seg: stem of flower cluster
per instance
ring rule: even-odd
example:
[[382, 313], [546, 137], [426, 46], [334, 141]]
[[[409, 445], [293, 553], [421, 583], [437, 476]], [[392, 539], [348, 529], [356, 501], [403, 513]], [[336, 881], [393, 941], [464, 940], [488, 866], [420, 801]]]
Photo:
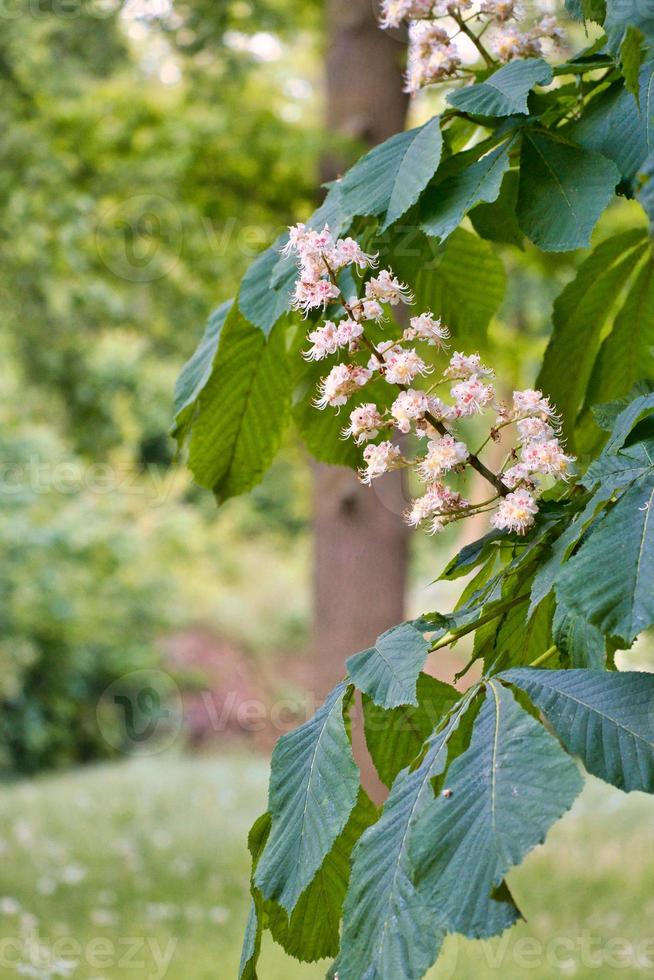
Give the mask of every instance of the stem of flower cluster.
[[468, 27], [466, 22], [458, 15], [453, 15], [453, 19], [457, 24], [461, 32], [465, 34], [470, 39], [477, 49], [488, 67], [495, 67], [496, 63], [488, 51], [484, 46], [477, 35]]

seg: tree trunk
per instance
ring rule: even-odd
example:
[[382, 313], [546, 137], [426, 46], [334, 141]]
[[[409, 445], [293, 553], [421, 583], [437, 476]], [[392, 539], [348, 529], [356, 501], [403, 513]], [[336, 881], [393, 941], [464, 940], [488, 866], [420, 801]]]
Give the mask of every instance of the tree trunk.
[[[376, 481], [374, 489], [363, 487], [348, 468], [314, 465], [314, 617], [313, 644], [316, 693], [323, 697], [344, 675], [344, 660], [352, 653], [372, 644], [378, 634], [403, 619], [409, 533], [400, 516], [406, 504], [399, 472]], [[402, 90], [402, 45], [379, 29], [374, 0], [327, 0], [328, 42], [326, 65], [326, 120], [329, 131], [351, 137], [371, 147], [405, 128], [407, 99]], [[382, 791], [365, 756], [360, 726], [355, 724], [354, 743], [367, 789], [379, 799]], [[344, 170], [344, 162], [331, 152], [321, 162], [322, 181], [332, 180]]]

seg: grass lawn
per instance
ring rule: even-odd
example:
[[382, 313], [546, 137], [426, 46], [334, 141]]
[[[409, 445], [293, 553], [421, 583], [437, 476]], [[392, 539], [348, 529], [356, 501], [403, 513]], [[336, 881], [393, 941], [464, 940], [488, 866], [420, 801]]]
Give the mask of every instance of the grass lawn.
[[[168, 978], [174, 980], [232, 980], [236, 975], [247, 902], [247, 859], [245, 841], [248, 826], [265, 805], [267, 761], [245, 754], [214, 758], [161, 757], [87, 769], [0, 787], [0, 977], [71, 977], [81, 980]], [[449, 939], [439, 965], [429, 980], [533, 977], [571, 976], [606, 979], [654, 976], [654, 801], [640, 794], [625, 795], [592, 781], [574, 809], [509, 880], [528, 921], [488, 945]], [[264, 944], [260, 980], [298, 980], [325, 976], [324, 965], [300, 967], [271, 943]]]

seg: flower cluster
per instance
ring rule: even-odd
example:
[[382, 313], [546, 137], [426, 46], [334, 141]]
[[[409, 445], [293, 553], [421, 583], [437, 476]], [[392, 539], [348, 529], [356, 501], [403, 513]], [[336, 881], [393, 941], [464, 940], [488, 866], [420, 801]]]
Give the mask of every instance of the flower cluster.
[[[397, 28], [403, 23], [408, 23], [409, 51], [406, 88], [412, 94], [426, 85], [449, 79], [463, 77], [462, 51], [457, 44], [464, 36], [477, 47], [488, 65], [492, 65], [494, 59], [505, 63], [515, 58], [537, 57], [543, 53], [543, 41], [548, 40], [558, 43], [562, 40], [563, 34], [554, 17], [547, 16], [521, 30], [517, 22], [525, 16], [516, 0], [410, 0], [383, 0], [381, 22], [382, 28]], [[488, 29], [489, 47], [484, 47], [481, 39]]]
[[[364, 401], [353, 408], [341, 435], [364, 447], [360, 478], [365, 484], [394, 469], [411, 468], [424, 485], [424, 492], [413, 501], [405, 517], [412, 526], [426, 524], [433, 534], [454, 520], [492, 510], [492, 526], [522, 534], [531, 527], [538, 509], [537, 498], [543, 478], [566, 479], [573, 461], [562, 449], [557, 433], [557, 419], [548, 399], [537, 389], [514, 391], [511, 404], [497, 404], [492, 370], [483, 364], [478, 353], [453, 352], [438, 375], [428, 359], [429, 348], [444, 351], [450, 332], [429, 310], [410, 318], [401, 338], [374, 343], [370, 336], [371, 321], [375, 321], [377, 335], [387, 307], [413, 302], [410, 291], [388, 268], [371, 275], [377, 257], [366, 254], [352, 238], [334, 240], [327, 226], [319, 233], [299, 225], [292, 229], [286, 251], [297, 255], [299, 274], [295, 292], [295, 307], [306, 312], [333, 303], [339, 312], [307, 335], [311, 345], [304, 355], [308, 360], [321, 360], [332, 355], [344, 356], [321, 379], [314, 405], [321, 410], [329, 406], [339, 409], [376, 378], [396, 388], [389, 408], [383, 408], [374, 400]], [[511, 426], [515, 435], [504, 466], [494, 475], [470, 449], [456, 428], [461, 421], [490, 411], [495, 413], [486, 443], [501, 440], [501, 431]], [[469, 465], [478, 470], [494, 487], [494, 496], [476, 505], [443, 482], [447, 476], [461, 474]], [[367, 275], [362, 296], [344, 297], [336, 274], [349, 264]], [[394, 430], [419, 437], [427, 447], [411, 460], [389, 437]], [[449, 387], [449, 402], [434, 394], [436, 387]]]

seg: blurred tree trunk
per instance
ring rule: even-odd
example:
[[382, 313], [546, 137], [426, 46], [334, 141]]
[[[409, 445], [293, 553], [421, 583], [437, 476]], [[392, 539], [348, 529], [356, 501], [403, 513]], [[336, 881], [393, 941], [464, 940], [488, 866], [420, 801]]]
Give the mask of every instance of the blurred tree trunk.
[[[314, 468], [314, 528], [315, 532], [314, 595], [315, 606], [313, 643], [317, 693], [323, 695], [343, 677], [346, 656], [371, 644], [379, 633], [403, 619], [406, 576], [408, 536], [401, 514], [405, 504], [399, 472], [376, 482], [375, 489], [363, 487], [349, 469], [316, 464]], [[373, 146], [405, 128], [407, 99], [402, 90], [402, 45], [379, 29], [374, 0], [327, 0], [328, 42], [326, 63], [327, 129]], [[323, 181], [334, 179], [344, 170], [344, 162], [331, 152], [322, 161], [321, 174]]]

